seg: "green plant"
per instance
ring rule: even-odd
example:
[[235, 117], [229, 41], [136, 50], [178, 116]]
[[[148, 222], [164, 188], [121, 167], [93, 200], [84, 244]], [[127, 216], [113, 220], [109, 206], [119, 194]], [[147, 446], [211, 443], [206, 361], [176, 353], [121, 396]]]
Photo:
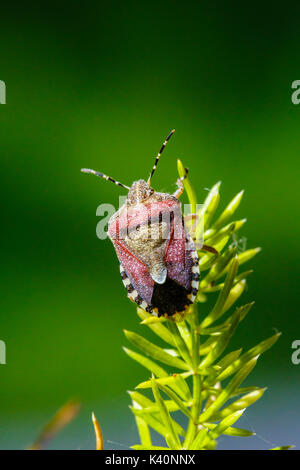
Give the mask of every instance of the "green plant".
[[[254, 302], [231, 309], [244, 291], [247, 276], [253, 271], [249, 270], [238, 272], [239, 267], [256, 255], [261, 249], [255, 248], [240, 252], [235, 235], [244, 224], [246, 219], [230, 221], [242, 198], [243, 192], [238, 193], [216, 220], [212, 221], [220, 199], [219, 191], [220, 183], [217, 183], [209, 192], [201, 208], [197, 213], [197, 219], [204, 222], [204, 243], [215, 248], [220, 254], [199, 252], [201, 279], [197, 300], [183, 321], [177, 322], [163, 318], [157, 318], [140, 309], [136, 310], [144, 325], [151, 329], [164, 343], [163, 348], [133, 332], [125, 331], [126, 337], [142, 354], [126, 347], [124, 352], [151, 372], [152, 377], [137, 385], [134, 391], [129, 392], [132, 402], [131, 408], [135, 417], [141, 443], [132, 447], [136, 449], [214, 449], [221, 434], [244, 437], [254, 435], [251, 431], [233, 426], [244, 412], [246, 408], [256, 402], [263, 394], [266, 389], [255, 387], [242, 387], [242, 383], [255, 366], [259, 356], [276, 342], [280, 334], [278, 333], [263, 341], [246, 352], [241, 349], [224, 353], [231, 338], [240, 322], [244, 320]], [[196, 209], [197, 199], [190, 182], [186, 179], [184, 184], [193, 213]], [[212, 309], [205, 315], [202, 305], [211, 293], [217, 293], [216, 301]], [[164, 437], [166, 445], [162, 447], [153, 446], [150, 428]], [[194, 230], [191, 221], [188, 221], [196, 241], [201, 236], [198, 232], [201, 222]], [[183, 176], [184, 170], [182, 163], [178, 161], [179, 176]], [[182, 425], [182, 418], [176, 419], [179, 413], [186, 417], [186, 426]], [[151, 399], [148, 392], [152, 392]]]

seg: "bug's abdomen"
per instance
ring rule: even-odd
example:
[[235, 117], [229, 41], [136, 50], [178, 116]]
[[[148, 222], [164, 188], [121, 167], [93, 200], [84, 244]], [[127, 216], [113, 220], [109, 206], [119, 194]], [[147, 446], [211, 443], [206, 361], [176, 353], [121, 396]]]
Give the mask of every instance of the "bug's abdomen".
[[175, 261], [177, 257], [169, 256], [167, 260], [168, 276], [166, 282], [161, 285], [155, 284], [152, 295], [151, 304], [156, 310], [159, 316], [164, 315], [170, 316], [184, 311], [194, 302], [198, 292], [200, 276], [199, 267], [199, 260], [195, 246], [189, 234], [184, 231], [185, 239], [185, 250], [184, 263], [179, 264]]
[[[141, 269], [135, 274], [126, 260], [124, 255], [122, 262], [125, 264], [120, 266], [122, 281], [128, 292], [128, 297], [138, 305], [149, 313], [159, 316], [164, 316], [171, 317], [176, 314], [185, 312], [190, 305], [194, 302], [198, 291], [200, 277], [198, 259], [197, 253], [191, 237], [187, 234], [185, 262], [181, 274], [177, 263], [173, 264], [171, 260], [167, 261], [168, 271], [168, 275], [166, 281], [162, 284], [154, 283], [146, 269], [142, 273]], [[180, 283], [181, 279], [184, 279], [184, 283]], [[118, 254], [118, 246], [116, 249]]]
[[155, 284], [151, 301], [151, 305], [153, 309], [157, 310], [158, 316], [164, 315], [171, 316], [177, 313], [184, 311], [192, 302], [188, 296], [191, 294], [191, 290], [192, 289], [188, 290], [171, 279], [167, 278], [164, 284]]

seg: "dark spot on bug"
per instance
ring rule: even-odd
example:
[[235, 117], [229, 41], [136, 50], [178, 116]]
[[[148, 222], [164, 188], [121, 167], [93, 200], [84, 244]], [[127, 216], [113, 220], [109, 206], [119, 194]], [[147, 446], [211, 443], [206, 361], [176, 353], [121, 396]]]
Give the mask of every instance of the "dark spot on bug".
[[192, 273], [191, 276], [192, 280], [199, 281], [200, 279], [200, 275], [197, 273]]
[[137, 304], [140, 305], [143, 301], [143, 300], [139, 295], [134, 299]]
[[127, 291], [130, 293], [134, 290], [133, 286], [130, 284], [127, 286], [126, 287]]
[[122, 271], [120, 274], [122, 279], [124, 280], [128, 277], [126, 273], [124, 272], [126, 271]]
[[192, 288], [192, 293], [195, 297], [197, 295], [198, 291], [196, 288]]
[[168, 277], [164, 284], [155, 284], [151, 301], [152, 308], [157, 308], [159, 316], [164, 315], [166, 312], [168, 316], [171, 316], [178, 312], [181, 312], [191, 303], [187, 297], [191, 292], [191, 290], [188, 290]]

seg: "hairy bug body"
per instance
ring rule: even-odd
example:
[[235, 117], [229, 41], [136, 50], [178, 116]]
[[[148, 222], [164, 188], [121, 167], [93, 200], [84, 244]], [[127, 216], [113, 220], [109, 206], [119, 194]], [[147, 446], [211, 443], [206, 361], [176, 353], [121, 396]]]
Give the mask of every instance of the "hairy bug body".
[[95, 174], [128, 189], [129, 193], [124, 204], [111, 218], [108, 225], [108, 234], [113, 244], [120, 263], [120, 272], [123, 283], [127, 290], [129, 298], [149, 313], [175, 318], [184, 316], [187, 309], [194, 301], [198, 291], [200, 274], [198, 255], [193, 241], [184, 224], [179, 198], [183, 191], [182, 178], [177, 180], [178, 189], [173, 195], [156, 192], [150, 187], [150, 181], [164, 147], [174, 131], [172, 131], [165, 141], [157, 157], [148, 181], [141, 180], [134, 182], [130, 188], [101, 173], [84, 169], [82, 171]]

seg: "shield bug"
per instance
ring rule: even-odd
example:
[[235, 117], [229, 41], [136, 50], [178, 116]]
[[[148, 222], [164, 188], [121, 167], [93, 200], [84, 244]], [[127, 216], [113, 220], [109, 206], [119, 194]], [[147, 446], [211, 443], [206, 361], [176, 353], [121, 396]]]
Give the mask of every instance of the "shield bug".
[[187, 309], [195, 300], [199, 285], [199, 261], [195, 245], [190, 235], [185, 227], [179, 198], [183, 191], [183, 180], [187, 175], [177, 180], [177, 190], [172, 194], [155, 192], [151, 185], [151, 179], [155, 171], [160, 157], [168, 141], [173, 134], [174, 129], [165, 140], [155, 160], [153, 168], [147, 181], [141, 180], [136, 181], [129, 187], [101, 173], [88, 169], [81, 169], [82, 172], [94, 174], [129, 190], [125, 203], [111, 218], [108, 223], [108, 235], [112, 242], [119, 260], [121, 277], [129, 298], [142, 308], [151, 314], [179, 319], [183, 318]]

